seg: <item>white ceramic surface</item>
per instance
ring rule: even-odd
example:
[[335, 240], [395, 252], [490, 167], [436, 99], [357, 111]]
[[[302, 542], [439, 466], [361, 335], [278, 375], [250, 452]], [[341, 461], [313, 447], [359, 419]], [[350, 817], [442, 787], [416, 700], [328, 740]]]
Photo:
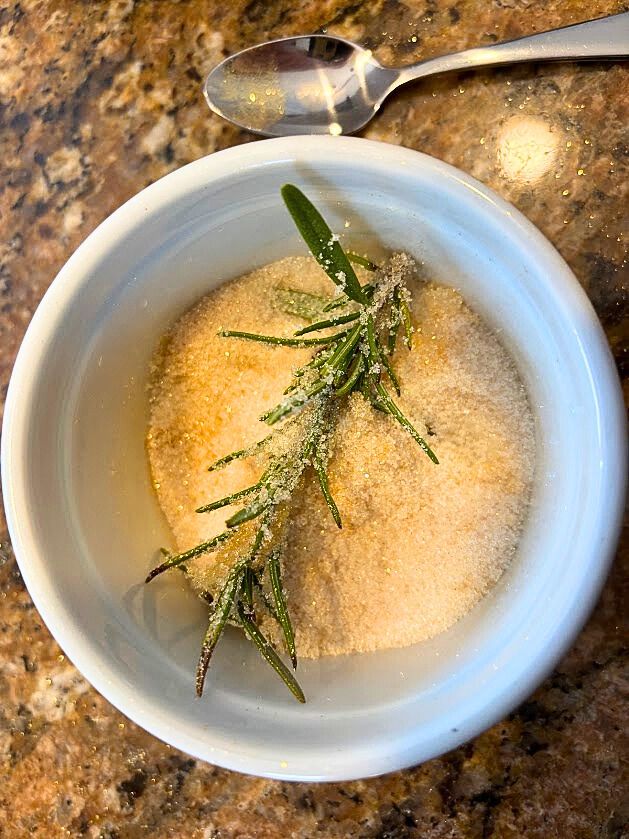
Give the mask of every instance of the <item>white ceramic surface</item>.
[[[360, 139], [300, 137], [245, 145], [209, 156], [174, 172], [134, 197], [88, 237], [56, 278], [36, 313], [20, 351], [9, 389], [2, 438], [2, 481], [11, 536], [20, 568], [37, 608], [68, 656], [105, 697], [151, 733], [195, 756], [232, 769], [286, 779], [323, 780], [358, 778], [415, 764], [456, 746], [504, 716], [536, 686], [574, 639], [599, 593], [617, 540], [626, 468], [624, 412], [614, 368], [601, 327], [577, 281], [552, 247], [518, 212], [476, 181], [444, 164], [413, 151]], [[359, 248], [376, 237], [390, 248], [403, 248], [434, 266], [439, 277], [452, 277], [470, 303], [497, 327], [518, 361], [538, 419], [538, 470], [532, 510], [515, 561], [492, 594], [449, 632], [408, 649], [302, 663], [298, 674], [309, 701], [300, 707], [249, 646], [234, 633], [220, 643], [202, 701], [195, 698], [193, 677], [204, 612], [177, 575], [166, 575], [145, 589], [140, 582], [168, 535], [150, 486], [143, 442], [147, 362], [159, 336], [174, 318], [212, 287], [255, 266], [304, 249], [281, 202], [278, 188], [288, 180], [304, 188], [338, 231], [349, 218], [348, 241]]]

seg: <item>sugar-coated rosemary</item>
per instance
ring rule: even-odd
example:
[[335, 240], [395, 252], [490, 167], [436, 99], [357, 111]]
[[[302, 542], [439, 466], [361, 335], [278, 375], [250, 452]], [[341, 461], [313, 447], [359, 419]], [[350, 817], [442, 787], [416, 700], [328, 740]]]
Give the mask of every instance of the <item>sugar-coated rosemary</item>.
[[[258, 621], [259, 610], [266, 610], [280, 626], [293, 671], [297, 666], [295, 639], [282, 582], [281, 570], [291, 499], [304, 480], [316, 480], [337, 527], [342, 527], [341, 515], [328, 486], [327, 465], [338, 413], [347, 397], [356, 390], [377, 410], [387, 413], [401, 425], [435, 464], [438, 458], [392, 398], [386, 380], [399, 396], [400, 385], [390, 362], [402, 329], [405, 345], [411, 350], [412, 330], [409, 307], [410, 296], [402, 272], [388, 272], [362, 256], [344, 250], [316, 208], [298, 188], [287, 183], [280, 193], [299, 231], [318, 263], [338, 288], [335, 298], [325, 298], [295, 289], [276, 289], [278, 306], [309, 323], [289, 337], [268, 336], [234, 330], [222, 330], [222, 337], [286, 346], [315, 348], [313, 357], [295, 372], [282, 400], [260, 418], [275, 429], [255, 446], [227, 454], [208, 468], [216, 471], [236, 460], [253, 456], [263, 458], [266, 467], [255, 484], [198, 508], [200, 514], [236, 504], [242, 506], [226, 520], [226, 529], [216, 536], [177, 555], [166, 552], [164, 560], [145, 578], [147, 583], [169, 568], [183, 567], [197, 556], [210, 553], [229, 542], [237, 545], [231, 567], [219, 591], [203, 595], [210, 608], [209, 623], [203, 640], [196, 676], [196, 691], [201, 695], [212, 654], [227, 623], [240, 627], [301, 703], [305, 701], [303, 691], [271, 642], [263, 635]], [[373, 273], [373, 281], [362, 286], [352, 266], [352, 262]]]

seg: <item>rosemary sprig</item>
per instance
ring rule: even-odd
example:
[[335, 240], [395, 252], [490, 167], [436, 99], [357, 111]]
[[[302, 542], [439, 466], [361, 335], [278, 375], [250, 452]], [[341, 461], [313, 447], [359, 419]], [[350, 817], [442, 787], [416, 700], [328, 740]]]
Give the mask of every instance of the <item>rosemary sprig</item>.
[[[437, 456], [391, 397], [382, 379], [386, 375], [398, 396], [402, 388], [390, 362], [402, 326], [405, 344], [411, 349], [412, 329], [408, 292], [402, 272], [378, 268], [370, 259], [345, 251], [319, 212], [298, 188], [287, 183], [281, 191], [284, 202], [312, 254], [338, 288], [339, 294], [331, 299], [293, 289], [276, 288], [276, 305], [310, 323], [290, 336], [271, 336], [235, 330], [221, 330], [222, 337], [293, 347], [313, 347], [313, 358], [295, 371], [281, 402], [260, 417], [270, 427], [286, 420], [256, 445], [227, 454], [209, 467], [210, 471], [225, 467], [235, 460], [255, 456], [266, 458], [266, 465], [257, 483], [197, 508], [200, 514], [243, 503], [227, 520], [225, 532], [180, 554], [170, 554], [147, 576], [147, 583], [162, 572], [217, 550], [227, 554], [229, 571], [216, 592], [201, 592], [210, 609], [210, 618], [201, 649], [196, 678], [197, 693], [201, 695], [211, 657], [227, 623], [240, 627], [300, 702], [306, 701], [302, 689], [259, 624], [256, 603], [277, 623], [294, 670], [297, 666], [296, 642], [282, 583], [284, 531], [292, 497], [312, 470], [334, 522], [341, 528], [341, 514], [330, 490], [327, 471], [330, 441], [341, 404], [352, 392], [360, 393], [375, 409], [391, 416], [415, 441], [435, 465]], [[351, 262], [375, 274], [373, 282], [361, 286]], [[347, 326], [347, 328], [308, 338], [303, 336]], [[342, 314], [326, 315], [338, 309]]]

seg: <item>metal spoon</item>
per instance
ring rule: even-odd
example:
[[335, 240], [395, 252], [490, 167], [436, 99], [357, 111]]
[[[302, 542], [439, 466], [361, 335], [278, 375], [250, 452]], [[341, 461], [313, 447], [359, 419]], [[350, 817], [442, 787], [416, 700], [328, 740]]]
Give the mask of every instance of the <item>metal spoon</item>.
[[209, 106], [214, 112], [242, 128], [267, 136], [281, 136], [301, 134], [349, 134], [357, 131], [366, 125], [392, 91], [407, 82], [437, 73], [522, 62], [627, 57], [629, 53], [629, 11], [507, 42], [428, 59], [403, 68], [385, 68], [374, 59], [371, 52], [345, 39], [324, 35], [299, 36], [267, 42], [239, 52], [227, 58], [211, 71], [205, 82], [204, 93]]

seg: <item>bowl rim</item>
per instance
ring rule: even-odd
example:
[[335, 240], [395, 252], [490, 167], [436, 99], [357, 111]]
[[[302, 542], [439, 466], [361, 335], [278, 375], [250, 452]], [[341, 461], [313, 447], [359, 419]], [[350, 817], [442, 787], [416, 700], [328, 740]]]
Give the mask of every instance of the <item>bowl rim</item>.
[[207, 156], [179, 168], [137, 193], [109, 216], [84, 241], [64, 265], [42, 299], [30, 323], [17, 356], [7, 394], [2, 433], [0, 459], [7, 524], [16, 559], [29, 592], [43, 620], [78, 670], [112, 705], [154, 736], [192, 755], [233, 770], [286, 780], [335, 781], [363, 778], [410, 766], [428, 758], [419, 747], [403, 749], [396, 755], [370, 760], [367, 767], [359, 749], [356, 756], [345, 755], [335, 768], [317, 776], [289, 769], [271, 768], [268, 759], [217, 748], [210, 757], [188, 733], [173, 729], [157, 704], [141, 707], [115, 668], [93, 658], [54, 587], [48, 585], [37, 537], [26, 509], [26, 419], [43, 348], [54, 333], [61, 311], [88, 275], [83, 266], [91, 252], [111, 248], [111, 242], [149, 213], [157, 211], [205, 182], [264, 164], [304, 159], [360, 161], [368, 166], [370, 161], [408, 170], [420, 167], [481, 197], [488, 212], [527, 240], [539, 263], [552, 269], [554, 283], [561, 285], [563, 309], [573, 316], [586, 308], [596, 328], [586, 341], [591, 363], [590, 381], [607, 434], [603, 435], [607, 471], [601, 482], [607, 516], [592, 533], [591, 575], [580, 589], [580, 597], [548, 643], [529, 662], [525, 677], [491, 698], [491, 703], [466, 718], [463, 735], [452, 738], [430, 757], [470, 739], [505, 716], [539, 684], [573, 642], [595, 604], [613, 558], [623, 515], [627, 452], [623, 402], [615, 367], [605, 336], [588, 299], [569, 267], [542, 233], [515, 208], [477, 180], [450, 165], [417, 151], [362, 138], [297, 136], [237, 146]]

